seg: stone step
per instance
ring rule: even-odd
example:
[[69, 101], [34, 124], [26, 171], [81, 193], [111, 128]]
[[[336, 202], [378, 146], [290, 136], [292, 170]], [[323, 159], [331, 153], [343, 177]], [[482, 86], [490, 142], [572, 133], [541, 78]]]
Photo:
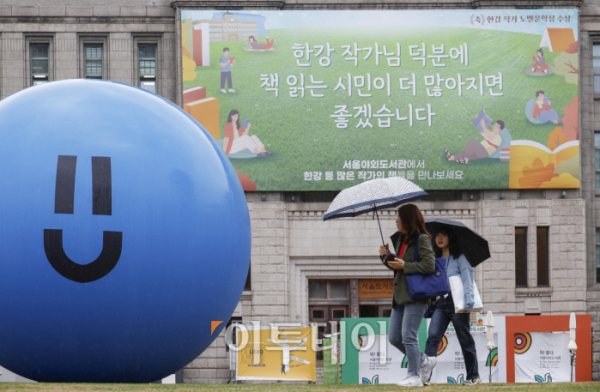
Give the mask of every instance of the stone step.
[[324, 368], [322, 367], [316, 367], [316, 383], [319, 384], [323, 384], [324, 374]]

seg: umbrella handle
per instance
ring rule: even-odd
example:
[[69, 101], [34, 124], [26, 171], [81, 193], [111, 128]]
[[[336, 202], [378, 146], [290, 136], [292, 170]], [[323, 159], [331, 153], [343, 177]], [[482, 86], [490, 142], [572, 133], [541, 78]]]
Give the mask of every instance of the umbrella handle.
[[374, 206], [374, 211], [376, 215], [378, 222], [378, 224], [382, 241], [383, 246], [385, 247], [385, 242], [383, 238], [381, 227], [377, 211], [376, 206]]

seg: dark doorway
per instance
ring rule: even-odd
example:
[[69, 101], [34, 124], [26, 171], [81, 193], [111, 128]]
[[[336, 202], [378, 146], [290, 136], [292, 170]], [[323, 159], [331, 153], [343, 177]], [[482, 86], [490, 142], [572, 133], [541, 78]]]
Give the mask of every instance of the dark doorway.
[[359, 317], [390, 317], [391, 311], [391, 305], [359, 305]]
[[378, 317], [378, 306], [376, 305], [360, 305], [359, 308], [359, 317], [363, 318], [364, 317]]

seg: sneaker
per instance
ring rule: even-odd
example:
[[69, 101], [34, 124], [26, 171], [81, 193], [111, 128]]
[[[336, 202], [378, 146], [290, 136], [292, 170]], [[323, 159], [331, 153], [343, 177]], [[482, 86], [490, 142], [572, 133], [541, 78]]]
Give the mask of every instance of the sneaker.
[[535, 69], [533, 67], [532, 69], [532, 73], [535, 73]]
[[479, 376], [472, 380], [468, 380], [464, 381], [463, 385], [467, 386], [471, 386], [480, 384], [482, 381], [482, 380]]
[[228, 92], [224, 89], [221, 89], [222, 94], [223, 93], [227, 93]]
[[410, 376], [406, 378], [398, 384], [398, 386], [405, 387], [421, 387], [424, 385], [423, 384], [420, 377], [415, 375], [416, 376]]
[[230, 88], [230, 89], [227, 90], [230, 92], [235, 92], [235, 90]]
[[543, 73], [546, 74], [547, 72], [547, 70], [544, 70]]
[[428, 359], [426, 363], [422, 363], [421, 365], [420, 374], [421, 374], [420, 378], [423, 384], [425, 385], [429, 385], [429, 381], [431, 377], [432, 372], [437, 363], [437, 358], [433, 357], [429, 357], [426, 359]]

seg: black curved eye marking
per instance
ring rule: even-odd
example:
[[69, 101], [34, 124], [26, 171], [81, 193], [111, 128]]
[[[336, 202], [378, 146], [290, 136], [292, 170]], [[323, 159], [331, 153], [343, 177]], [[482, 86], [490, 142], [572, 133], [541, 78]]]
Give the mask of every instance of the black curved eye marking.
[[[122, 249], [122, 232], [103, 231], [103, 248], [98, 258], [91, 263], [84, 265], [72, 261], [66, 254], [63, 248], [62, 229], [44, 229], [44, 248], [47, 258], [54, 269], [65, 278], [81, 283], [87, 283], [100, 279], [110, 273], [119, 261]], [[111, 162], [110, 157], [92, 157], [93, 210], [93, 215], [112, 215], [112, 195]], [[55, 213], [73, 214], [74, 208], [74, 192], [76, 165], [77, 156], [58, 156], [55, 198]]]

